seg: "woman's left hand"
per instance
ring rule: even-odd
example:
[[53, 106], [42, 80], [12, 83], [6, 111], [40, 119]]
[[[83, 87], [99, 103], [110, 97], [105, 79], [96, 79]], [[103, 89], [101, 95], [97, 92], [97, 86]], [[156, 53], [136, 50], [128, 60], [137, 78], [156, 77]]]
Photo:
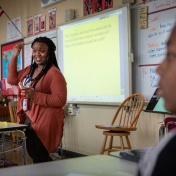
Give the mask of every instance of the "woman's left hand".
[[23, 86], [21, 81], [20, 83], [19, 81], [18, 85], [20, 89], [20, 96], [26, 98], [32, 99], [34, 96], [35, 91], [34, 90], [33, 88], [28, 88]]
[[21, 89], [20, 91], [20, 95], [29, 99], [33, 99], [35, 93], [34, 89], [30, 88], [24, 88], [26, 89]]

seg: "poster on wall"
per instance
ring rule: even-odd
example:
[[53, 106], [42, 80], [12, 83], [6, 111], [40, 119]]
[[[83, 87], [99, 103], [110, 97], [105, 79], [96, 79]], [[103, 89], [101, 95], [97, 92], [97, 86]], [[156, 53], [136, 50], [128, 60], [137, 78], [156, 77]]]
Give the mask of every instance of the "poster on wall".
[[[16, 44], [20, 42], [23, 42], [23, 39], [16, 41], [5, 44], [2, 44], [1, 47], [1, 78], [7, 78], [8, 74], [8, 65], [9, 65], [11, 60], [14, 53], [13, 49]], [[22, 69], [23, 67], [23, 48], [18, 56], [17, 65], [17, 69], [18, 71]]]
[[49, 30], [52, 29], [56, 28], [56, 8], [54, 8], [48, 11], [49, 17]]
[[113, 0], [104, 0], [104, 5], [103, 9], [105, 10], [106, 9], [112, 8], [113, 6]]
[[27, 36], [29, 36], [33, 35], [33, 17], [29, 17], [28, 19], [27, 17]]
[[40, 32], [42, 32], [46, 30], [46, 16], [41, 16], [40, 19]]
[[35, 15], [34, 18], [34, 34], [36, 34], [40, 32], [40, 20], [41, 14], [37, 14], [39, 15]]
[[83, 0], [84, 2], [83, 1], [84, 7], [83, 6], [84, 10], [83, 8], [84, 16], [86, 16], [92, 14], [92, 4], [93, 0]]
[[7, 22], [7, 41], [9, 42], [19, 39], [23, 37], [21, 33], [20, 34], [21, 30], [21, 19], [22, 18], [18, 17], [14, 19], [11, 19], [13, 20]]
[[95, 13], [108, 9], [113, 7], [113, 0], [83, 0], [84, 2], [83, 1], [84, 6], [83, 8], [84, 16], [85, 16]]
[[93, 6], [92, 10], [94, 14], [95, 13], [99, 12], [103, 10], [103, 0], [94, 0]]

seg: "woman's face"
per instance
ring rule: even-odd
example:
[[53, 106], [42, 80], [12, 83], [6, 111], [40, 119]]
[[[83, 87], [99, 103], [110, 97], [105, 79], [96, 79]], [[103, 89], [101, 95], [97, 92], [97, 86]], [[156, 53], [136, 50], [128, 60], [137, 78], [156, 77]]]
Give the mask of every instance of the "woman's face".
[[46, 61], [47, 61], [48, 53], [48, 46], [44, 43], [40, 42], [36, 42], [33, 44], [32, 51], [33, 49], [32, 54], [34, 60], [37, 65], [45, 65]]
[[165, 106], [167, 110], [171, 112], [176, 113], [176, 27], [175, 27], [170, 36], [168, 41], [167, 48], [167, 52], [165, 60], [163, 61], [157, 69], [158, 74], [160, 75], [159, 88], [158, 95], [163, 97], [165, 101]]

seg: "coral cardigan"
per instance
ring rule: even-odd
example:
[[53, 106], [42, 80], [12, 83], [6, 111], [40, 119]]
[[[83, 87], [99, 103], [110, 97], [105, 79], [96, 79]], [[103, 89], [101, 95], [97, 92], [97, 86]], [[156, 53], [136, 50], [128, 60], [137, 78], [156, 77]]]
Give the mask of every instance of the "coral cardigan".
[[[31, 101], [30, 105], [30, 109], [25, 112], [31, 121], [31, 125], [38, 136], [50, 154], [52, 152], [60, 145], [63, 134], [64, 116], [64, 112], [63, 108], [66, 102], [67, 94], [66, 82], [61, 72], [53, 65], [48, 71], [38, 82], [35, 87], [35, 92], [34, 97]], [[17, 58], [13, 57], [8, 67], [8, 76], [7, 80], [9, 84], [16, 85], [20, 82], [22, 82], [23, 78], [29, 73], [30, 65], [24, 69], [17, 71]], [[18, 108], [17, 106], [18, 123], [24, 123], [24, 114], [22, 117], [23, 112], [21, 99], [18, 96]]]

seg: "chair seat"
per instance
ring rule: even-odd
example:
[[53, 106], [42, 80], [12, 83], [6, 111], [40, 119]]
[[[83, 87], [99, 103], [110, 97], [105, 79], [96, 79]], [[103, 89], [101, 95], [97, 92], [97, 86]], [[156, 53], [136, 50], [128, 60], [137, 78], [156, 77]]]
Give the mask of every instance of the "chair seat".
[[113, 131], [119, 131], [117, 132], [122, 131], [136, 131], [137, 128], [136, 127], [134, 128], [124, 127], [112, 125], [107, 126], [105, 125], [95, 125], [96, 128], [101, 129]]
[[130, 132], [128, 131], [103, 131], [103, 135], [117, 136], [126, 136], [130, 135]]

